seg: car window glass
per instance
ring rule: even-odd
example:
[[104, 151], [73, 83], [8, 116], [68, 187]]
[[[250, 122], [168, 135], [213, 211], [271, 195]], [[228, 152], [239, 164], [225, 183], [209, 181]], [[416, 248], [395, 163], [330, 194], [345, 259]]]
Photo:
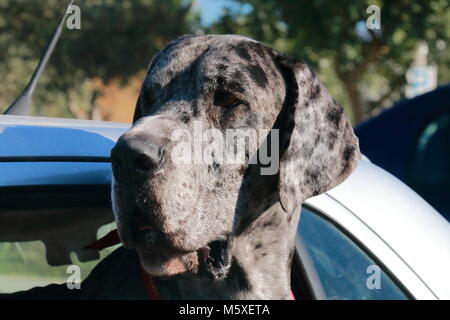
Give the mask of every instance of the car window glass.
[[[42, 241], [30, 241], [28, 242], [0, 242], [0, 293], [11, 293], [30, 289], [34, 287], [65, 283], [74, 272], [68, 269], [69, 265], [59, 266], [51, 266], [47, 263], [45, 247]], [[84, 280], [98, 263], [110, 253], [118, 247], [114, 246], [100, 251], [100, 259], [86, 262], [80, 262], [75, 253], [71, 254], [72, 263], [80, 268], [80, 281]], [[115, 224], [111, 223], [101, 227], [98, 232], [98, 238], [103, 236], [113, 229], [115, 229]]]
[[356, 244], [332, 223], [307, 208], [303, 208], [298, 231], [310, 256], [323, 287], [327, 299], [353, 299], [358, 300], [373, 299], [407, 299], [407, 297], [402, 291], [378, 265]]
[[432, 120], [423, 130], [419, 136], [416, 144], [412, 162], [411, 175], [411, 180], [415, 185], [436, 188], [441, 188], [450, 186], [450, 129], [449, 125], [450, 119], [450, 113], [445, 113]]

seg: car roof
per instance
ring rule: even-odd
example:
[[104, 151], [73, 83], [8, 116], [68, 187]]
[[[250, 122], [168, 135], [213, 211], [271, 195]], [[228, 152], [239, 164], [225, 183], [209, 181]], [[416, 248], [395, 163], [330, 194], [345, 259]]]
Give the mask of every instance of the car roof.
[[416, 193], [401, 181], [386, 171], [366, 160], [361, 160], [357, 168], [344, 182], [326, 193], [344, 206], [394, 250], [432, 289], [441, 292], [435, 292], [440, 296], [450, 296], [450, 288], [449, 283], [443, 280], [448, 279], [448, 270], [450, 270], [450, 224], [432, 207]]
[[20, 116], [11, 116], [0, 115], [0, 158], [17, 157], [96, 157], [104, 158], [109, 157], [111, 149], [120, 135], [131, 126], [130, 124], [84, 120], [67, 119], [36, 117]]

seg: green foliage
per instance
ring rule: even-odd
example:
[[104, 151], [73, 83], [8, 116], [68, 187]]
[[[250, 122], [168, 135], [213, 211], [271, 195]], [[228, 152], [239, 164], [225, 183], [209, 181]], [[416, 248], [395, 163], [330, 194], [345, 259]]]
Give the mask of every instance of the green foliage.
[[[121, 1], [105, 0], [75, 1], [81, 9], [81, 30], [69, 30], [65, 28], [44, 75], [38, 86], [35, 98], [35, 113], [39, 115], [54, 116], [71, 116], [69, 109], [70, 104], [78, 104], [88, 109], [94, 104], [97, 92], [91, 84], [92, 80], [100, 80], [104, 83], [114, 80], [120, 80], [124, 85], [133, 76], [145, 69], [154, 53], [162, 48], [172, 39], [189, 32], [192, 25], [198, 24], [198, 17], [190, 13], [190, 2], [181, 0], [125, 0]], [[25, 86], [56, 25], [64, 12], [67, 1], [49, 0], [0, 0], [0, 49], [0, 72], [3, 76], [3, 82], [0, 88], [0, 112], [6, 108]]]
[[[430, 48], [430, 60], [438, 64], [440, 69], [440, 82], [450, 82], [449, 63], [449, 50], [437, 50], [436, 44], [441, 40], [450, 45], [450, 10], [447, 0], [408, 0], [396, 1], [380, 0], [376, 1], [370, 0], [315, 1], [305, 0], [240, 0], [239, 3], [251, 5], [253, 9], [244, 15], [237, 10], [228, 10], [223, 16], [211, 29], [215, 32], [242, 33], [267, 43], [288, 54], [302, 58], [318, 70], [323, 81], [344, 105], [349, 104], [356, 121], [360, 121], [375, 109], [385, 105], [391, 98], [400, 98], [405, 79], [405, 73], [411, 62], [416, 45], [422, 40], [426, 41]], [[365, 22], [369, 16], [366, 12], [367, 7], [372, 4], [380, 5], [381, 11], [382, 36], [371, 33], [370, 40], [364, 41], [358, 37], [355, 27], [358, 22]]]

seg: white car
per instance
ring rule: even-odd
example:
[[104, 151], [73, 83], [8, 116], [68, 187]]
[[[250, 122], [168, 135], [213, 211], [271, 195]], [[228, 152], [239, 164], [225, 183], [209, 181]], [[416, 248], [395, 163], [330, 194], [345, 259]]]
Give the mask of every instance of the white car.
[[[98, 262], [98, 254], [82, 251], [83, 247], [108, 230], [97, 231], [106, 223], [111, 230], [112, 217], [109, 198], [111, 175], [109, 153], [116, 140], [130, 125], [113, 123], [16, 116], [0, 116], [0, 262], [0, 292], [13, 292], [48, 283], [65, 281], [67, 265], [75, 263], [83, 266], [83, 279]], [[366, 160], [361, 161], [353, 174], [342, 184], [326, 193], [307, 200], [303, 207], [299, 225], [295, 257], [292, 270], [292, 289], [296, 299], [450, 299], [450, 224], [419, 196], [396, 178]]]

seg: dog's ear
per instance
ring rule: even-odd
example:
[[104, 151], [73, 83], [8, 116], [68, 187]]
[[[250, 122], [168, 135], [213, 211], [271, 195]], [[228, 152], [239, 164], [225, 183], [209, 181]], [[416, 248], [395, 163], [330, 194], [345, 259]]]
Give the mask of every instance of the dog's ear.
[[140, 93], [137, 101], [133, 118], [133, 123], [134, 123], [143, 116], [143, 112], [142, 108], [143, 108], [141, 101], [142, 103], [142, 97], [141, 99], [142, 94]]
[[305, 199], [327, 191], [343, 181], [352, 172], [361, 156], [357, 139], [349, 122], [345, 116], [342, 107], [338, 105], [310, 68], [302, 61], [281, 55], [276, 58], [276, 62], [285, 80], [286, 86], [286, 97], [279, 117], [280, 141], [280, 171], [279, 190], [281, 203], [285, 211], [290, 213], [301, 205]]

